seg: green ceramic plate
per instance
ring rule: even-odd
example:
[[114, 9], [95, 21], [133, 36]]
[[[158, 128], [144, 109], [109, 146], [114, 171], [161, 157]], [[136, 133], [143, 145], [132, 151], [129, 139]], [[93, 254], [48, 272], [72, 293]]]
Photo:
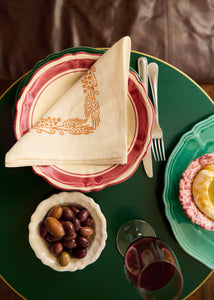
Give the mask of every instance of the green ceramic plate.
[[[0, 118], [1, 122], [0, 139], [0, 176], [1, 188], [0, 211], [1, 240], [0, 255], [0, 272], [2, 276], [16, 291], [29, 300], [58, 300], [61, 296], [62, 300], [74, 299], [114, 300], [124, 299], [128, 300], [141, 299], [134, 289], [128, 282], [124, 274], [123, 260], [116, 247], [115, 241], [118, 230], [123, 223], [132, 219], [142, 219], [150, 223], [156, 232], [157, 236], [167, 242], [174, 251], [180, 263], [184, 279], [184, 289], [179, 299], [183, 299], [200, 285], [210, 273], [210, 269], [184, 251], [175, 238], [168, 220], [165, 216], [163, 198], [165, 162], [154, 163], [154, 176], [151, 180], [145, 175], [142, 163], [131, 177], [122, 183], [101, 190], [88, 193], [99, 205], [106, 218], [108, 236], [106, 246], [98, 260], [83, 270], [72, 273], [65, 272], [59, 273], [42, 264], [36, 257], [28, 242], [28, 225], [32, 214], [39, 203], [50, 195], [59, 191], [42, 178], [33, 173], [31, 167], [17, 168], [4, 168], [4, 161], [5, 154], [15, 142], [13, 123], [13, 113], [14, 101], [21, 81], [17, 81], [2, 97], [0, 103]], [[160, 123], [163, 130], [167, 159], [183, 134], [188, 131], [197, 123], [214, 113], [214, 107], [210, 98], [186, 75], [169, 65], [152, 57], [147, 56], [149, 62], [156, 61], [159, 65], [159, 86], [158, 90], [159, 102]], [[132, 52], [131, 59], [131, 66], [137, 71], [137, 60], [143, 53]], [[82, 51], [98, 51], [94, 49], [82, 48], [72, 48], [62, 53]], [[23, 80], [30, 80], [26, 75]], [[55, 54], [55, 58], [62, 54]]]
[[164, 199], [166, 214], [169, 220], [176, 238], [184, 250], [192, 256], [210, 268], [214, 270], [214, 258], [213, 254], [214, 242], [214, 232], [205, 230], [192, 222], [185, 214], [178, 197], [179, 187], [179, 183], [181, 176], [191, 161], [201, 156], [206, 153], [210, 153], [214, 152], [214, 114], [212, 116], [199, 123], [192, 128], [192, 130], [183, 135], [170, 156], [167, 163], [165, 174], [165, 180]]

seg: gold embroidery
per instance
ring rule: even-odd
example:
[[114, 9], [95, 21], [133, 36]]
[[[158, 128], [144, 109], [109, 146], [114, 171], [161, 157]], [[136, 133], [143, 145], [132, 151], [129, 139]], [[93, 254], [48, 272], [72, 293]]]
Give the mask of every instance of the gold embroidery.
[[94, 131], [94, 128], [88, 125], [89, 124], [83, 125], [85, 122], [86, 124], [86, 120], [82, 120], [78, 118], [68, 119], [64, 121], [61, 120], [61, 118], [53, 118], [50, 117], [46, 118], [41, 118], [34, 127], [35, 130], [36, 128], [37, 133], [40, 133], [45, 132], [50, 134], [54, 134], [57, 132], [63, 136], [66, 131], [70, 134], [77, 135], [84, 134], [88, 134]]
[[[57, 132], [62, 135], [66, 132], [70, 134], [75, 135], [88, 134], [94, 132], [99, 125], [100, 121], [100, 108], [99, 103], [96, 98], [97, 94], [98, 96], [100, 91], [96, 90], [97, 84], [97, 80], [95, 75], [96, 69], [93, 65], [85, 74], [81, 81], [82, 85], [83, 91], [86, 95], [84, 103], [84, 111], [85, 119], [74, 118], [70, 118], [64, 121], [60, 118], [52, 117], [42, 118], [34, 125], [33, 129], [36, 129], [37, 133], [45, 132], [50, 134], [54, 134]], [[90, 126], [88, 123], [89, 119], [91, 124]]]
[[97, 84], [97, 80], [95, 74], [96, 68], [92, 66], [92, 68], [88, 70], [86, 74], [83, 78], [82, 80], [83, 92], [87, 94], [86, 99], [85, 97], [84, 110], [85, 118], [88, 120], [90, 117], [92, 124], [92, 126], [95, 130], [98, 125], [99, 125], [100, 121], [100, 107], [98, 101], [96, 100], [96, 96], [100, 94], [98, 90], [96, 90]]

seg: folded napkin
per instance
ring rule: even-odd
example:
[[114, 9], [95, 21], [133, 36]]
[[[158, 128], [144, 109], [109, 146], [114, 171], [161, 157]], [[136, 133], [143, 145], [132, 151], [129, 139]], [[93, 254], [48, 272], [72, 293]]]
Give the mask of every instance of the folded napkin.
[[57, 101], [29, 131], [19, 139], [6, 155], [5, 160], [6, 167], [73, 164], [125, 164], [127, 161], [127, 102], [128, 80], [130, 56], [131, 44], [130, 38], [126, 36], [120, 40], [104, 53], [80, 79]]

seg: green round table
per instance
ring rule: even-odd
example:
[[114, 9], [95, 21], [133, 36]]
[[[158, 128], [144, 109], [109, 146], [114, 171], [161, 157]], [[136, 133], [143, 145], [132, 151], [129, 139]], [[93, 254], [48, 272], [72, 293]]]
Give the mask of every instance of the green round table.
[[[0, 272], [3, 279], [25, 299], [31, 300], [60, 299], [66, 300], [71, 299], [117, 300], [121, 299], [132, 300], [141, 298], [127, 280], [124, 273], [123, 260], [116, 247], [115, 240], [118, 228], [125, 222], [132, 219], [142, 219], [148, 222], [154, 229], [158, 237], [164, 240], [171, 246], [179, 260], [184, 279], [184, 286], [183, 291], [179, 299], [184, 299], [193, 292], [210, 274], [211, 270], [187, 254], [178, 243], [172, 232], [170, 224], [165, 215], [162, 195], [164, 187], [164, 174], [166, 162], [153, 162], [154, 177], [150, 179], [145, 174], [142, 163], [129, 179], [117, 185], [111, 186], [98, 191], [88, 193], [100, 206], [102, 211], [106, 218], [108, 236], [106, 246], [98, 260], [84, 269], [73, 273], [63, 272], [57, 272], [44, 265], [36, 257], [28, 242], [28, 226], [31, 216], [39, 202], [58, 191], [46, 181], [32, 172], [31, 167], [17, 168], [5, 168], [4, 163], [5, 154], [15, 142], [13, 127], [13, 113], [14, 101], [19, 83], [19, 80], [2, 95], [0, 103], [1, 135], [0, 141], [1, 161], [0, 168], [1, 190], [0, 211], [1, 237], [0, 260]], [[180, 71], [166, 63], [155, 58], [133, 51], [131, 55], [131, 66], [137, 71], [137, 59], [142, 55], [147, 56], [149, 62], [157, 62], [159, 66], [159, 82], [158, 86], [160, 123], [163, 131], [167, 158], [183, 134], [191, 129], [195, 124], [211, 115], [214, 111], [213, 102], [197, 84]], [[70, 52], [79, 50], [70, 48]]]

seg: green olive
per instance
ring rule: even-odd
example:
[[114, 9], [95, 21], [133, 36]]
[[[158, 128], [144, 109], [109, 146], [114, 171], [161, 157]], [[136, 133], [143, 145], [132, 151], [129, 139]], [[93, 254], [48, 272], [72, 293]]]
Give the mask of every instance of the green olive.
[[70, 260], [70, 256], [68, 252], [63, 251], [60, 256], [59, 259], [59, 263], [63, 266], [65, 266], [69, 264]]

